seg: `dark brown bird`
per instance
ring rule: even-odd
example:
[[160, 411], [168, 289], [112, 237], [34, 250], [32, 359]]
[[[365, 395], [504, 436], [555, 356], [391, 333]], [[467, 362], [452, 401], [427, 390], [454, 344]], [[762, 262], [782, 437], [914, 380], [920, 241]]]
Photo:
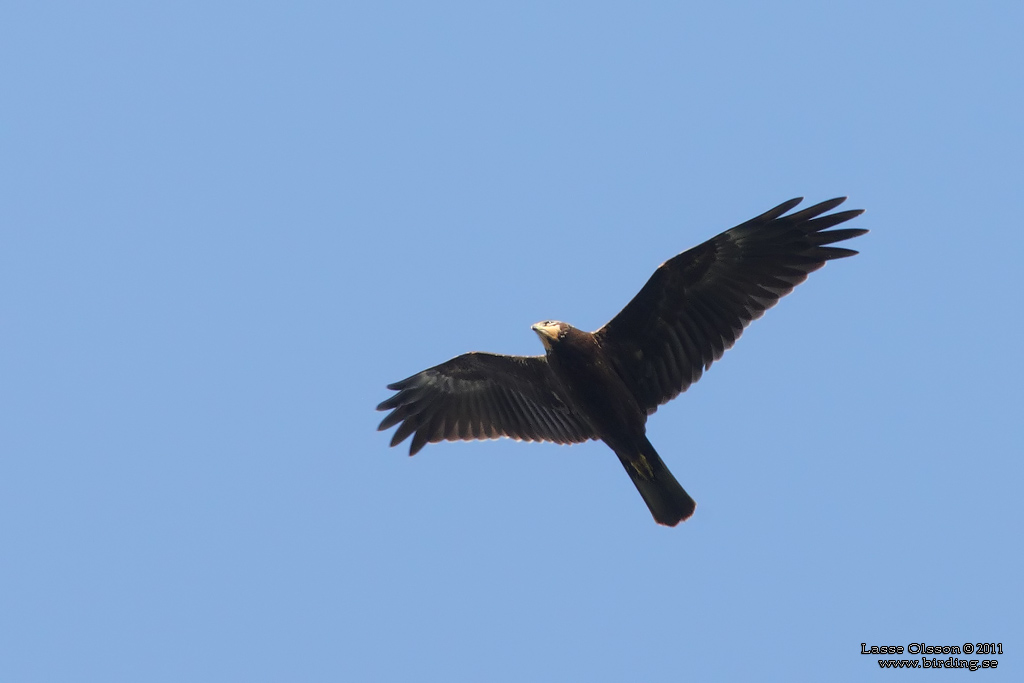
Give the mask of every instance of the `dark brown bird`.
[[693, 384], [739, 337], [746, 326], [828, 261], [855, 255], [857, 251], [828, 245], [865, 234], [863, 229], [826, 230], [860, 215], [861, 209], [826, 214], [846, 200], [833, 199], [785, 216], [803, 200], [797, 197], [672, 258], [660, 266], [633, 300], [602, 328], [590, 334], [563, 322], [545, 321], [533, 325], [545, 348], [546, 356], [510, 356], [476, 352], [464, 354], [388, 386], [397, 393], [376, 408], [393, 411], [380, 422], [379, 431], [398, 425], [391, 447], [412, 436], [410, 456], [430, 442], [508, 437], [518, 440], [575, 443], [600, 438], [615, 452], [658, 523], [673, 526], [693, 515], [696, 504], [676, 480], [644, 434], [647, 416]]

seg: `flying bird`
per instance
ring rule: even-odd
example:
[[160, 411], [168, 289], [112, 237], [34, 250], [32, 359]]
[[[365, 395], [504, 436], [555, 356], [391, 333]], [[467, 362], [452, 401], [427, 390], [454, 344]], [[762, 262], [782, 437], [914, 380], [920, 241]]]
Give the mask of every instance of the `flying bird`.
[[827, 261], [852, 256], [859, 252], [829, 245], [865, 234], [863, 229], [828, 230], [861, 214], [861, 209], [827, 213], [846, 201], [844, 196], [787, 215], [803, 198], [792, 199], [662, 263], [640, 291], [616, 316], [593, 334], [563, 322], [548, 320], [532, 325], [546, 352], [541, 356], [515, 356], [476, 352], [464, 354], [387, 386], [396, 393], [376, 407], [389, 413], [380, 424], [379, 431], [398, 425], [389, 445], [394, 446], [411, 436], [410, 456], [430, 442], [500, 438], [568, 444], [595, 439], [604, 441], [617, 456], [657, 522], [671, 527], [692, 516], [696, 506], [646, 437], [646, 417], [692, 385], [738, 339], [746, 327]]

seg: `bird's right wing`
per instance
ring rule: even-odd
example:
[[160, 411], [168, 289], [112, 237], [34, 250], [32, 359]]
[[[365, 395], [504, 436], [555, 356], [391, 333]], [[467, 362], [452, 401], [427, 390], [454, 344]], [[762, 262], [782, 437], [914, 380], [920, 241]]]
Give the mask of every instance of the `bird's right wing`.
[[504, 436], [519, 440], [565, 443], [583, 442], [596, 437], [585, 421], [567, 406], [544, 356], [513, 356], [484, 353], [467, 353], [387, 386], [398, 393], [378, 405], [377, 410], [392, 410], [381, 422], [378, 431], [399, 425], [389, 445], [395, 446], [411, 435], [410, 455], [417, 453], [426, 443], [453, 440], [495, 439]]

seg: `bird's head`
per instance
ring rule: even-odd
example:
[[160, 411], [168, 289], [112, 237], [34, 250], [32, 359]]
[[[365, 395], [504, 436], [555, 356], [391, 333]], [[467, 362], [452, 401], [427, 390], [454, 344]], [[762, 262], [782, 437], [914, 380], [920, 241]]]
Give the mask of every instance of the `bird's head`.
[[553, 344], [564, 339], [566, 335], [571, 328], [569, 324], [557, 321], [551, 321], [549, 320], [536, 323], [531, 327], [538, 335], [546, 350], [551, 350]]

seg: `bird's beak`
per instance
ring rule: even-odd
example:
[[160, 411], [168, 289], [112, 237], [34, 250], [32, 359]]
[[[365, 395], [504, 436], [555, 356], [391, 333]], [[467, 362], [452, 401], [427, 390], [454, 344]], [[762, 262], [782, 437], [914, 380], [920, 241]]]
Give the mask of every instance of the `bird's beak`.
[[531, 329], [537, 333], [540, 338], [542, 343], [546, 349], [550, 349], [552, 341], [556, 340], [558, 335], [558, 330], [557, 326], [551, 325], [546, 325], [542, 323], [539, 323], [532, 325]]

